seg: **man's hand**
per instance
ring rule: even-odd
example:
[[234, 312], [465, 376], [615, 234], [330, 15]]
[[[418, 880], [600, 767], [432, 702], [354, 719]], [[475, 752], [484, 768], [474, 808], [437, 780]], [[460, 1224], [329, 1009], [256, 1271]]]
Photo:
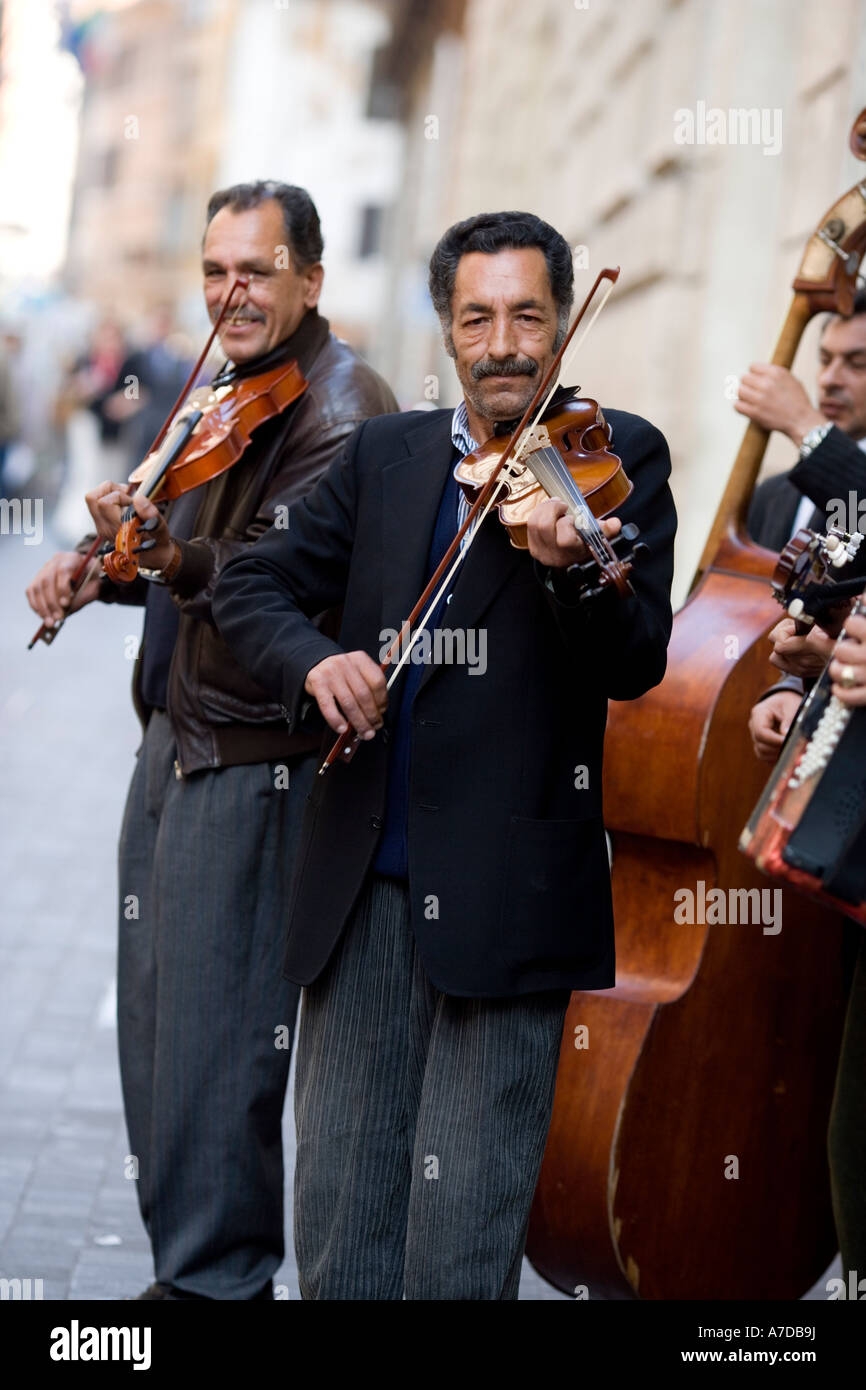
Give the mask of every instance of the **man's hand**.
[[848, 618], [845, 630], [845, 637], [838, 645], [835, 656], [829, 667], [829, 673], [833, 682], [831, 691], [845, 706], [856, 707], [866, 705], [866, 616], [860, 615]]
[[786, 369], [778, 365], [754, 363], [740, 380], [738, 398], [734, 405], [738, 412], [745, 415], [767, 430], [777, 430], [786, 434], [799, 449], [806, 433], [816, 426], [829, 423], [811, 403], [803, 385]]
[[363, 739], [370, 740], [382, 725], [387, 702], [386, 679], [379, 666], [362, 650], [329, 657], [311, 668], [305, 682], [305, 691], [316, 700], [322, 716], [337, 734], [344, 734], [350, 724]]
[[[554, 569], [563, 569], [575, 563], [583, 563], [590, 557], [584, 542], [577, 532], [565, 503], [558, 499], [548, 498], [538, 504], [527, 519], [527, 534], [529, 553], [541, 564]], [[617, 535], [622, 527], [618, 518], [610, 518], [599, 523], [604, 535], [611, 538]]]
[[86, 494], [85, 499], [101, 539], [114, 543], [121, 524], [123, 510], [131, 504], [141, 521], [157, 519], [157, 523], [153, 530], [143, 533], [142, 538], [155, 543], [138, 554], [139, 562], [148, 568], [159, 570], [168, 565], [174, 554], [174, 543], [167, 525], [155, 504], [141, 494], [128, 492], [127, 485], [108, 482], [104, 482]]
[[59, 552], [43, 565], [27, 588], [26, 595], [31, 607], [45, 623], [56, 624], [69, 613], [77, 611], [98, 597], [101, 566], [98, 560], [91, 562], [94, 573], [72, 597], [72, 576], [81, 564], [83, 556], [76, 552]]
[[782, 690], [758, 702], [752, 709], [749, 722], [749, 730], [752, 738], [755, 755], [761, 760], [773, 762], [777, 759], [786, 735], [801, 703], [801, 697], [796, 691]]
[[807, 679], [819, 676], [833, 650], [834, 642], [817, 624], [804, 636], [796, 636], [794, 618], [784, 618], [769, 632], [769, 640], [774, 643], [774, 651], [770, 658], [770, 663], [785, 672]]

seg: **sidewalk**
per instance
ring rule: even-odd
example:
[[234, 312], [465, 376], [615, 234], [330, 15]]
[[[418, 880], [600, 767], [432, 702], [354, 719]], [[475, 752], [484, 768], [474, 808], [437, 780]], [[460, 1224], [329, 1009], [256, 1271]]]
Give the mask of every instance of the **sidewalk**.
[[[71, 618], [52, 647], [25, 648], [38, 623], [24, 601], [23, 588], [54, 548], [47, 534], [42, 545], [25, 546], [21, 537], [0, 536], [0, 586], [3, 620], [0, 630], [0, 804], [3, 828], [0, 855], [4, 905], [0, 933], [0, 1278], [41, 1279], [44, 1299], [117, 1300], [141, 1291], [153, 1278], [149, 1247], [140, 1222], [133, 1182], [123, 1176], [127, 1147], [117, 1067], [114, 1010], [116, 842], [139, 731], [129, 692], [139, 612], [99, 605]], [[279, 1296], [299, 1299], [288, 1215], [287, 1257], [276, 1278]], [[563, 1299], [524, 1262], [521, 1299]], [[284, 1116], [287, 1205], [290, 1214], [295, 1145], [291, 1103]]]

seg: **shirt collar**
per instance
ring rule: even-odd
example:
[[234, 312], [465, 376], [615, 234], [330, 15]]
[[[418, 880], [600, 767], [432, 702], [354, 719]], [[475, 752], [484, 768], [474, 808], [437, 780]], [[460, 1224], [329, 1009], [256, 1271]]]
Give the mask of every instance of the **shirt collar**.
[[465, 400], [461, 400], [460, 404], [455, 409], [452, 417], [451, 430], [451, 438], [454, 448], [464, 457], [475, 450], [478, 446], [470, 431]]

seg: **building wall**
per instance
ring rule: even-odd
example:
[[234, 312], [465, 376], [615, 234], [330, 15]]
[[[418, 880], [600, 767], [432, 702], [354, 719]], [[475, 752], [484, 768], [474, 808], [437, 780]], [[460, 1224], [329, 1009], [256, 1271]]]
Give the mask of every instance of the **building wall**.
[[66, 275], [67, 289], [104, 310], [112, 309], [128, 320], [139, 317], [157, 302], [187, 300], [190, 315], [200, 316], [200, 244], [205, 205], [212, 188], [223, 136], [227, 55], [237, 0], [193, 0], [181, 5], [172, 0], [144, 0], [111, 14], [90, 45]]
[[307, 188], [317, 205], [325, 238], [325, 278], [321, 307], [339, 333], [369, 352], [372, 327], [380, 318], [386, 271], [381, 239], [362, 244], [364, 209], [376, 209], [383, 227], [398, 197], [402, 154], [402, 127], [393, 116], [370, 114], [374, 54], [389, 34], [389, 21], [381, 6], [366, 0], [292, 0], [284, 5], [242, 3], [239, 8], [229, 61], [224, 135], [216, 177], [219, 185], [270, 177]]

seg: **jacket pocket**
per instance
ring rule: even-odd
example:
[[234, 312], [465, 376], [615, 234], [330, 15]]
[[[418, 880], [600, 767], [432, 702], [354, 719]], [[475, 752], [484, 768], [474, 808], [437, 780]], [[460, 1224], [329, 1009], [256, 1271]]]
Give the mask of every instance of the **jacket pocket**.
[[511, 817], [500, 921], [502, 954], [510, 964], [566, 962], [585, 967], [599, 961], [612, 941], [612, 911], [608, 857], [601, 817], [594, 816], [577, 820], [539, 820]]

